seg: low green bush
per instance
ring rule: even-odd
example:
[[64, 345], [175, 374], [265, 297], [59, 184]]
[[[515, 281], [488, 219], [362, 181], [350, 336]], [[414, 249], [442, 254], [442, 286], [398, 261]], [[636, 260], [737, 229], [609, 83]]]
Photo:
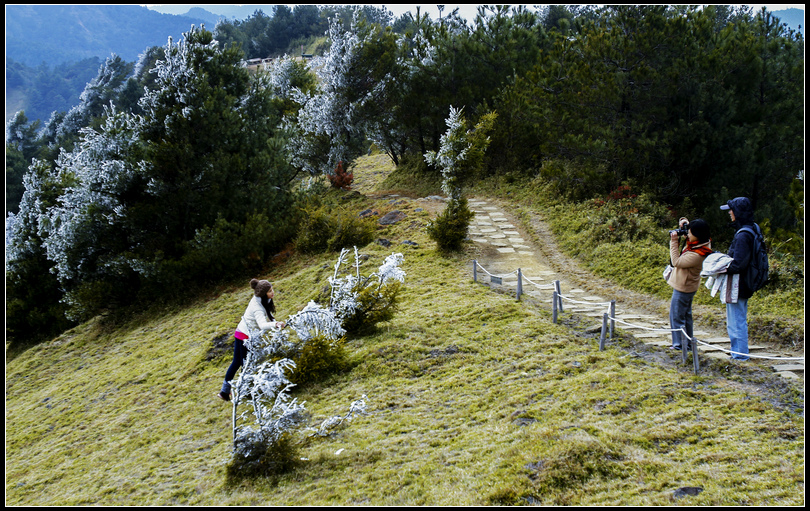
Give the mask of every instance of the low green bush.
[[277, 439], [273, 439], [261, 430], [256, 430], [253, 435], [247, 435], [241, 438], [236, 443], [234, 451], [245, 454], [234, 456], [226, 466], [226, 477], [230, 484], [237, 484], [243, 479], [251, 479], [277, 476], [292, 469], [299, 461], [299, 446], [293, 439], [291, 433], [287, 432]]
[[437, 215], [436, 219], [428, 223], [426, 230], [429, 237], [437, 243], [437, 248], [441, 251], [455, 251], [461, 248], [464, 240], [467, 236], [468, 228], [474, 214], [469, 208], [465, 196], [457, 200], [450, 200], [445, 208], [441, 213]]
[[298, 386], [318, 381], [331, 374], [342, 371], [347, 366], [347, 359], [344, 347], [345, 338], [333, 341], [322, 335], [309, 339], [300, 346], [290, 358], [296, 363], [296, 368], [289, 377], [289, 381]]
[[302, 221], [299, 226], [299, 232], [295, 240], [296, 249], [304, 253], [318, 253], [328, 251], [338, 251], [347, 246], [364, 246], [373, 241], [376, 233], [376, 227], [373, 218], [360, 218], [341, 207], [328, 205], [312, 206], [304, 208]]
[[355, 290], [357, 294], [357, 301], [359, 305], [354, 315], [346, 318], [343, 325], [348, 334], [356, 334], [372, 332], [376, 328], [377, 324], [389, 321], [393, 318], [397, 308], [397, 296], [401, 287], [401, 282], [390, 282], [378, 289], [376, 285], [357, 286]]

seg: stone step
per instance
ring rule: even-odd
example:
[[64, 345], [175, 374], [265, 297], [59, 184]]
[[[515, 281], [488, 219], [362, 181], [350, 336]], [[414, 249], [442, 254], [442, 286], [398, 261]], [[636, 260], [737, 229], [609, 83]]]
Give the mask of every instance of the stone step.
[[804, 372], [804, 364], [778, 364], [771, 367], [778, 372], [784, 371], [799, 372]]
[[781, 377], [792, 379], [801, 380], [801, 377], [795, 373], [790, 371], [780, 371], [775, 373]]

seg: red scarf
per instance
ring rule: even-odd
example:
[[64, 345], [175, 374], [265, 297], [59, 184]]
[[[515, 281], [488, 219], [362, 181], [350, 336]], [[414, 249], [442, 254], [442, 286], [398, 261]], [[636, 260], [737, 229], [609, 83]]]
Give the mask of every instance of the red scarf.
[[[708, 243], [712, 240], [707, 241], [702, 244], [698, 242], [687, 242], [684, 252], [686, 251], [690, 251], [694, 252], [703, 257], [710, 255], [713, 251], [708, 247]], [[696, 246], [700, 244], [702, 246]]]

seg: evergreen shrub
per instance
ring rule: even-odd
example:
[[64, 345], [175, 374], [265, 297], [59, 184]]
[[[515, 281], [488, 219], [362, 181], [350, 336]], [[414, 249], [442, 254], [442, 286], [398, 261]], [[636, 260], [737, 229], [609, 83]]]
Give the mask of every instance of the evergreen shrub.
[[571, 201], [583, 201], [603, 194], [610, 190], [614, 182], [614, 176], [607, 171], [604, 165], [580, 162], [572, 160], [553, 159], [545, 161], [541, 166], [539, 175], [549, 186], [553, 194]]
[[437, 216], [435, 220], [429, 222], [426, 228], [427, 233], [430, 238], [437, 243], [437, 248], [441, 251], [452, 251], [459, 250], [467, 236], [468, 228], [474, 214], [469, 208], [465, 196], [458, 199], [449, 201], [445, 209]]
[[296, 249], [304, 253], [317, 253], [327, 251], [337, 251], [346, 246], [364, 246], [374, 240], [376, 228], [373, 218], [360, 218], [340, 207], [321, 206], [311, 207], [304, 208], [304, 217], [299, 227], [299, 232], [295, 240]]
[[355, 334], [373, 331], [377, 324], [390, 321], [393, 317], [397, 309], [397, 296], [401, 286], [401, 282], [390, 282], [378, 290], [374, 285], [359, 286], [355, 288], [357, 295], [358, 307], [353, 315], [345, 319], [343, 325], [347, 332]]
[[334, 341], [322, 335], [318, 335], [309, 339], [300, 346], [292, 358], [296, 364], [296, 368], [289, 377], [289, 381], [295, 385], [301, 385], [321, 380], [328, 375], [342, 371], [346, 367], [347, 359], [344, 347], [345, 337]]
[[235, 442], [234, 451], [242, 455], [235, 455], [226, 466], [226, 477], [231, 482], [236, 482], [241, 479], [249, 478], [270, 477], [286, 472], [293, 468], [298, 460], [298, 446], [294, 441], [290, 432], [286, 432], [276, 439], [267, 434], [262, 430], [255, 430], [252, 434], [241, 437]]

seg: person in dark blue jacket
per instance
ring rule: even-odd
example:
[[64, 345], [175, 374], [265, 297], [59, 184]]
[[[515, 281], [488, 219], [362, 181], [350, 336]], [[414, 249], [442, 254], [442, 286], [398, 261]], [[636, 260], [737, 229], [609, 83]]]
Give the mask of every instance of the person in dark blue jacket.
[[731, 226], [735, 228], [736, 232], [727, 254], [734, 259], [728, 267], [727, 274], [739, 274], [739, 291], [737, 303], [726, 303], [727, 315], [727, 331], [731, 341], [732, 358], [740, 360], [749, 360], [748, 353], [747, 303], [753, 293], [746, 279], [746, 274], [748, 267], [752, 260], [754, 247], [754, 236], [749, 232], [740, 230], [743, 226], [747, 225], [755, 229], [753, 208], [749, 199], [745, 197], [737, 197], [720, 206], [720, 209], [728, 211], [731, 221]]

